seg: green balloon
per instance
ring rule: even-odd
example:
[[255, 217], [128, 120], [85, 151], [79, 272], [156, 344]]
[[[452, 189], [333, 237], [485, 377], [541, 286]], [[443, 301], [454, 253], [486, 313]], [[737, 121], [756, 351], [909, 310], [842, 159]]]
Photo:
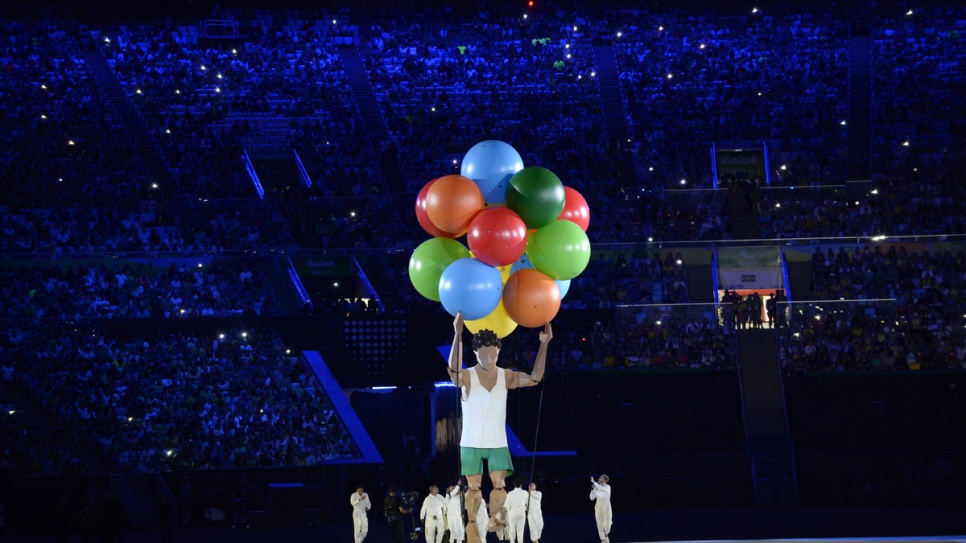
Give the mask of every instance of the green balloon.
[[587, 267], [591, 255], [590, 242], [585, 232], [576, 224], [568, 220], [556, 220], [538, 229], [534, 232], [528, 244], [527, 253], [531, 263], [536, 269], [559, 281], [572, 279], [576, 277]]
[[439, 302], [439, 282], [443, 272], [453, 261], [470, 256], [469, 250], [459, 242], [448, 238], [436, 237], [425, 241], [418, 246], [412, 254], [409, 264], [409, 276], [414, 287], [422, 296], [433, 301]]
[[528, 229], [539, 228], [548, 224], [558, 218], [564, 207], [566, 199], [564, 186], [558, 177], [548, 169], [540, 167], [525, 167], [510, 178], [506, 193], [506, 207], [516, 212], [523, 220]]

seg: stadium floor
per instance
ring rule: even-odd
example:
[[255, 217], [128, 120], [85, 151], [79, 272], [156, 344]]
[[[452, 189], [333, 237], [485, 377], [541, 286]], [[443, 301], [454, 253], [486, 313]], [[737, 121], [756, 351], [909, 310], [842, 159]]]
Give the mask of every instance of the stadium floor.
[[[772, 509], [616, 512], [611, 537], [612, 543], [658, 542], [721, 542], [762, 541], [808, 543], [847, 541], [851, 543], [876, 542], [917, 543], [955, 542], [966, 543], [966, 509], [864, 509]], [[238, 529], [225, 526], [181, 528], [175, 530], [174, 541], [178, 543], [249, 543], [278, 541], [284, 543], [351, 543], [352, 527], [349, 519], [312, 526]], [[587, 514], [546, 515], [542, 543], [596, 543], [597, 539], [593, 512], [589, 506]], [[372, 518], [366, 543], [380, 543], [388, 541], [386, 522], [377, 516]], [[124, 542], [149, 543], [162, 541], [157, 530], [131, 530], [125, 533]], [[4, 540], [26, 542], [55, 541], [52, 535], [15, 536], [8, 533]], [[81, 541], [80, 534], [73, 534], [71, 541]], [[490, 533], [488, 542], [496, 543], [496, 537]], [[426, 541], [420, 535], [416, 541]]]

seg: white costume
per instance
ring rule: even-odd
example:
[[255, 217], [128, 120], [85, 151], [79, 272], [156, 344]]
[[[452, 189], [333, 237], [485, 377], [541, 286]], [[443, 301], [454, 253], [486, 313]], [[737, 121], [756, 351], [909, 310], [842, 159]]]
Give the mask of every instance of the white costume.
[[530, 533], [530, 537], [532, 541], [538, 541], [541, 537], [544, 524], [542, 513], [542, 492], [535, 490], [530, 493], [530, 499], [528, 509], [528, 521]]
[[611, 487], [607, 484], [601, 485], [597, 482], [593, 481], [594, 487], [590, 494], [590, 500], [596, 500], [595, 509], [595, 515], [600, 541], [609, 541], [609, 535], [612, 524]]
[[460, 447], [489, 448], [500, 448], [508, 446], [506, 430], [506, 408], [508, 391], [506, 377], [507, 370], [496, 367], [499, 373], [493, 389], [488, 391], [481, 383], [477, 374], [478, 366], [474, 366], [466, 370], [470, 377], [470, 389], [468, 397], [464, 394], [462, 401], [462, 429]]
[[516, 488], [508, 493], [504, 506], [508, 512], [507, 530], [510, 543], [524, 543], [524, 530], [525, 524], [527, 503], [529, 495], [527, 491], [522, 488]]
[[489, 516], [485, 504], [479, 508], [477, 516], [476, 524], [481, 541], [486, 541], [487, 527]]
[[425, 528], [425, 534], [427, 543], [441, 543], [446, 526], [444, 516], [446, 504], [446, 499], [437, 493], [436, 495], [430, 494], [424, 499], [420, 514], [420, 519], [424, 522]]
[[464, 529], [462, 515], [462, 507], [460, 491], [458, 487], [455, 487], [446, 499], [446, 505], [445, 509], [446, 517], [446, 526], [450, 532], [450, 543], [457, 543], [462, 542], [464, 535]]
[[353, 513], [354, 537], [355, 543], [362, 543], [366, 537], [368, 532], [368, 526], [367, 511], [371, 509], [371, 503], [368, 494], [364, 493], [360, 496], [357, 491], [351, 494], [350, 502], [353, 508]]

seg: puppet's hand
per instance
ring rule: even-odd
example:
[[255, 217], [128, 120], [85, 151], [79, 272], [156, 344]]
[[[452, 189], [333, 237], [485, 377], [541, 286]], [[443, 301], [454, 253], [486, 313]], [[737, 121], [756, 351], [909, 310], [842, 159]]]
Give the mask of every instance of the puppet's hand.
[[548, 321], [545, 325], [543, 332], [540, 333], [539, 338], [541, 343], [549, 343], [553, 336], [551, 324]]

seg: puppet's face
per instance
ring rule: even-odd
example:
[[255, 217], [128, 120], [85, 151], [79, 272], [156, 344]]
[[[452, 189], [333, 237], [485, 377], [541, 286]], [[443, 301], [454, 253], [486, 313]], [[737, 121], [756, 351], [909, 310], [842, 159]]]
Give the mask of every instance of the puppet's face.
[[529, 486], [530, 493], [536, 490], [536, 485], [535, 483], [531, 483]]
[[438, 494], [438, 488], [434, 486], [433, 486], [431, 487], [430, 488], [430, 494], [434, 496]]
[[476, 352], [477, 359], [483, 370], [488, 370], [497, 364], [500, 348], [492, 345], [480, 347]]

